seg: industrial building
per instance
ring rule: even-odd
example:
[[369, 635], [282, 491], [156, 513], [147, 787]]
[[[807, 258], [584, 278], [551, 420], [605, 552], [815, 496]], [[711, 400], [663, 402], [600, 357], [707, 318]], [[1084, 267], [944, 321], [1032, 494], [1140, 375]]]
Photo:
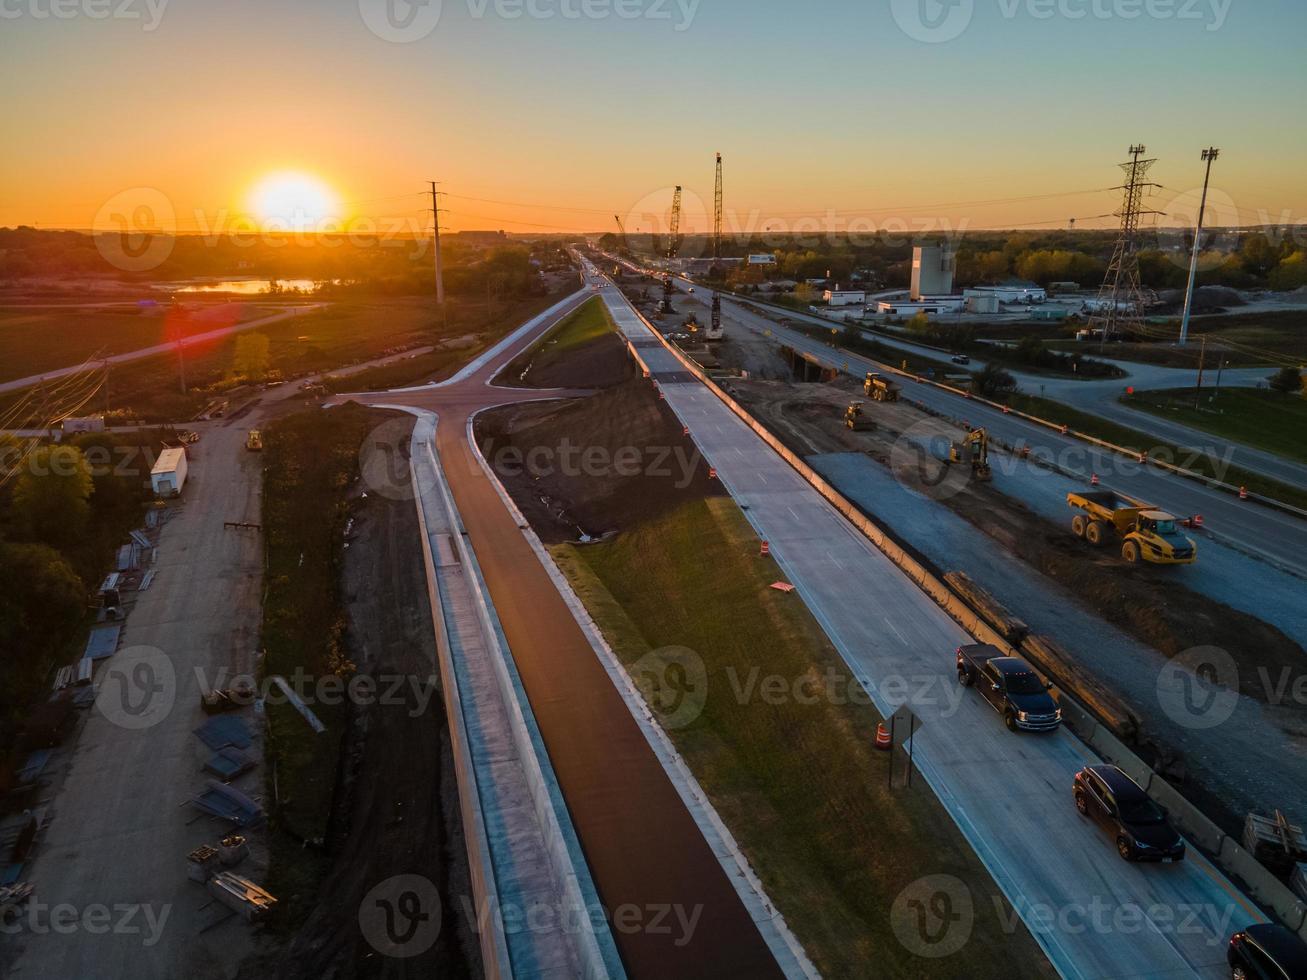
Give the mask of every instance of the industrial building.
[[767, 253], [749, 254], [746, 261], [749, 266], [777, 266], [777, 260], [774, 254]]
[[891, 316], [912, 316], [919, 312], [928, 315], [952, 314], [963, 312], [965, 301], [962, 296], [932, 296], [919, 299], [882, 299], [876, 303], [877, 314]]
[[941, 246], [914, 247], [912, 263], [910, 296], [914, 301], [929, 297], [946, 296], [952, 293], [955, 264], [954, 255], [947, 247]]
[[841, 307], [859, 305], [865, 305], [867, 295], [865, 291], [861, 289], [854, 290], [848, 289], [840, 289], [838, 285], [833, 289], [824, 290], [823, 299], [829, 307]]
[[967, 289], [963, 294], [969, 297], [990, 295], [997, 296], [999, 303], [1010, 304], [1022, 303], [1027, 304], [1047, 302], [1048, 296], [1047, 291], [1033, 282], [1021, 280], [1010, 280], [1002, 284], [979, 286]]

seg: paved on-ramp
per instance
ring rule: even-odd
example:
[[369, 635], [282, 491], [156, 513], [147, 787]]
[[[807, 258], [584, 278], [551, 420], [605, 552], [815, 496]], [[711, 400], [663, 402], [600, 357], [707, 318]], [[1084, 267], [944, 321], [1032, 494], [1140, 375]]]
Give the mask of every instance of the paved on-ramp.
[[[635, 928], [614, 927], [613, 933], [627, 970], [632, 977], [778, 977], [782, 973], [749, 912], [569, 608], [480, 465], [466, 438], [468, 418], [489, 406], [541, 399], [541, 391], [490, 387], [491, 380], [573, 307], [566, 307], [552, 317], [540, 317], [443, 385], [399, 391], [349, 396], [370, 405], [426, 409], [439, 415], [435, 446], [535, 716], [604, 908], [634, 918]], [[672, 925], [677, 914], [697, 919], [688, 939]]]

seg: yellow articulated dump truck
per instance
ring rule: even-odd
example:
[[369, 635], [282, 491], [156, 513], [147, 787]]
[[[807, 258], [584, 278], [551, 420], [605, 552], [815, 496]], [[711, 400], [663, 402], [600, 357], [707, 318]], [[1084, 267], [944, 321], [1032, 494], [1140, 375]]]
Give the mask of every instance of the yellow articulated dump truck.
[[1121, 556], [1132, 564], [1142, 561], [1154, 564], [1191, 564], [1197, 560], [1196, 544], [1180, 532], [1173, 516], [1139, 500], [1108, 490], [1096, 490], [1087, 492], [1072, 492], [1067, 495], [1068, 506], [1080, 512], [1073, 517], [1072, 529], [1076, 536], [1086, 540], [1093, 546], [1102, 546], [1112, 531], [1121, 538]]
[[250, 451], [262, 451], [263, 447], [262, 433], [258, 430], [249, 430], [246, 443], [246, 449]]

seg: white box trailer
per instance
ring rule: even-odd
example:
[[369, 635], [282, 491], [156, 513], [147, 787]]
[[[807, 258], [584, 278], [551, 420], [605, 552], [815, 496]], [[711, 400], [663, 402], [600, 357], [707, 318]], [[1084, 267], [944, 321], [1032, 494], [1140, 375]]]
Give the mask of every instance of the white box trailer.
[[153, 466], [151, 473], [152, 490], [158, 497], [180, 497], [187, 475], [187, 461], [186, 452], [183, 447], [170, 447], [164, 449]]

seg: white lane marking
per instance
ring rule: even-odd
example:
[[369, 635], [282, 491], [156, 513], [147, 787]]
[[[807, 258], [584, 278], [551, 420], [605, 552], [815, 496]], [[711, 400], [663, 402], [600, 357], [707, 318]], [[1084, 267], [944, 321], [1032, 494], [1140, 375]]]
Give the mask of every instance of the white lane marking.
[[764, 474], [759, 470], [758, 476], [760, 480], [765, 484], [763, 485], [769, 484]]
[[893, 623], [892, 621], [885, 617], [885, 623], [895, 634], [903, 644], [907, 644], [906, 638], [903, 635]]

